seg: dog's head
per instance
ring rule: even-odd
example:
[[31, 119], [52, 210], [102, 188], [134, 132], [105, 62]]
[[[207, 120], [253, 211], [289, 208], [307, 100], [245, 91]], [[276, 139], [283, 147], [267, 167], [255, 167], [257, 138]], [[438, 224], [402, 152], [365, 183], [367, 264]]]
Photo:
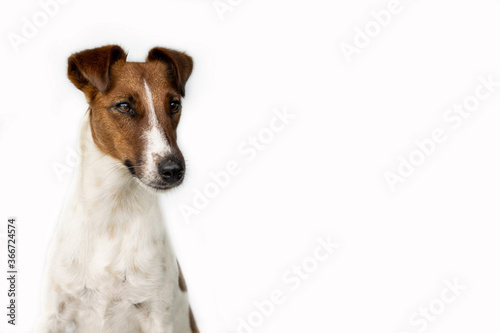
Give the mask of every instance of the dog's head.
[[183, 181], [185, 166], [184, 158], [176, 142], [176, 129], [180, 119], [182, 109], [181, 100], [185, 92], [185, 85], [192, 71], [193, 65], [192, 59], [184, 53], [159, 47], [151, 49], [145, 62], [127, 62], [125, 52], [119, 46], [111, 45], [72, 54], [68, 60], [68, 77], [77, 88], [84, 92], [90, 107], [90, 125], [94, 142], [102, 152], [115, 158], [128, 168], [131, 174], [149, 187], [159, 190], [165, 190], [176, 186]]

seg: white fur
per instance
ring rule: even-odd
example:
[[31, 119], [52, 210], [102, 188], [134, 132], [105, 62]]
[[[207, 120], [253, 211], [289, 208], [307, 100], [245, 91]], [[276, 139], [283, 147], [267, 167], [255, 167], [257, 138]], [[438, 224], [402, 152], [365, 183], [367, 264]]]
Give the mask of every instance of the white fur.
[[158, 121], [154, 106], [152, 93], [145, 79], [144, 84], [148, 106], [148, 116], [150, 120], [150, 125], [147, 131], [145, 131], [144, 136], [146, 143], [145, 154], [144, 158], [145, 162], [145, 171], [143, 177], [143, 181], [147, 184], [153, 184], [158, 177], [158, 168], [157, 166], [160, 159], [166, 156], [171, 152], [171, 148], [164, 134], [162, 136], [162, 130]]
[[35, 332], [42, 333], [71, 331], [71, 327], [76, 327], [76, 332], [87, 333], [126, 333], [130, 332], [165, 333], [190, 333], [187, 295], [179, 289], [177, 262], [164, 226], [157, 196], [139, 183], [119, 161], [102, 153], [93, 142], [87, 115], [82, 128], [81, 140], [82, 162], [74, 181], [72, 193], [66, 205], [52, 241], [46, 272], [42, 314]]

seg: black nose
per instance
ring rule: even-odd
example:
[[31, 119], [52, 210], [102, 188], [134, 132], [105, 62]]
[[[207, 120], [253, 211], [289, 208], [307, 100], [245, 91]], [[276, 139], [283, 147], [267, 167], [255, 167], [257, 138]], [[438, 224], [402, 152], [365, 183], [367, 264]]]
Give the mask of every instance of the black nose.
[[184, 166], [181, 161], [174, 158], [167, 158], [160, 162], [158, 167], [159, 173], [165, 181], [171, 184], [175, 183], [181, 180], [184, 174]]

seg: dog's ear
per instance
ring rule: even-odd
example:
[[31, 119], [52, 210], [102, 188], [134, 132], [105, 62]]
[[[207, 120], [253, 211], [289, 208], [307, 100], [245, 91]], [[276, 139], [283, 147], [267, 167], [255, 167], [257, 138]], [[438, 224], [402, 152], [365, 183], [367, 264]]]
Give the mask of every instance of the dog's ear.
[[73, 54], [68, 58], [68, 76], [72, 83], [79, 89], [85, 92], [90, 86], [97, 88], [102, 94], [106, 91], [109, 85], [110, 70], [113, 64], [119, 60], [126, 60], [127, 55], [122, 48], [116, 45], [110, 45], [93, 49], [85, 50], [81, 52]]
[[158, 47], [151, 49], [147, 57], [147, 61], [159, 61], [163, 62], [167, 65], [168, 69], [167, 75], [170, 81], [182, 96], [184, 97], [185, 93], [185, 85], [192, 72], [193, 66], [193, 62], [191, 57], [184, 53], [169, 49]]

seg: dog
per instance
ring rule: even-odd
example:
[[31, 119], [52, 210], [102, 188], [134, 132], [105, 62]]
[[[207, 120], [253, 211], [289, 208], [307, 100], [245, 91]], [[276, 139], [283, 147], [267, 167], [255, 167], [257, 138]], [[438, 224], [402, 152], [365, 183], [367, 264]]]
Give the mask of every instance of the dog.
[[186, 83], [193, 69], [193, 59], [185, 53], [157, 46], [150, 50], [145, 62], [128, 62], [126, 53], [119, 45], [110, 45], [73, 54], [68, 58], [68, 78], [84, 94], [89, 105], [80, 133], [81, 164], [73, 182], [73, 189], [64, 209], [50, 246], [42, 302], [42, 312], [35, 331], [41, 333], [55, 333], [72, 331], [86, 333], [126, 333], [130, 332], [159, 333], [199, 333], [198, 329], [188, 301], [186, 284], [163, 223], [158, 194], [177, 186], [183, 181], [185, 170], [184, 158], [176, 142], [176, 129], [180, 119]]

